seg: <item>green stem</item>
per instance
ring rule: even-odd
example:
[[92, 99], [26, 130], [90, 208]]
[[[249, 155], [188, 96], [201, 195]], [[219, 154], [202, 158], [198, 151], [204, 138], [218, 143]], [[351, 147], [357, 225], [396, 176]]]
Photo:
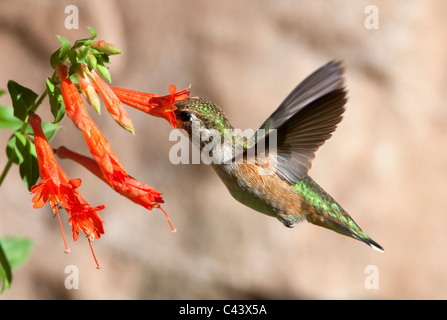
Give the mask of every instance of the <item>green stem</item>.
[[[48, 92], [46, 88], [44, 92], [43, 92], [38, 100], [30, 110], [29, 109], [28, 116], [32, 113], [36, 112], [37, 109], [41, 104], [48, 94]], [[24, 125], [25, 129], [26, 129], [26, 124], [25, 127]]]
[[0, 177], [0, 187], [5, 178], [7, 174], [13, 163], [14, 162], [10, 159], [8, 159], [8, 161]]

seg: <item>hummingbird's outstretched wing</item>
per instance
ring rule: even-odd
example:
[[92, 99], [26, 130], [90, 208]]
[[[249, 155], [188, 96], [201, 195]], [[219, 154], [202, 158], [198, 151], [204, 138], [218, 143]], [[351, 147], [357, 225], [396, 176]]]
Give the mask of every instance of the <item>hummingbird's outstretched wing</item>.
[[341, 62], [331, 61], [326, 64], [314, 72], [298, 85], [286, 98], [281, 104], [266, 120], [261, 126], [260, 129], [266, 129], [267, 132], [270, 129], [276, 129], [307, 105], [328, 93], [336, 89], [343, 89], [343, 68]]
[[[265, 144], [266, 148], [271, 147], [269, 129], [276, 129], [276, 135], [277, 141], [275, 154], [277, 158], [276, 173], [284, 180], [292, 184], [297, 183], [309, 170], [316, 151], [332, 134], [341, 120], [346, 100], [346, 93], [343, 87], [343, 69], [339, 62], [330, 62], [316, 71], [297, 86], [278, 108], [262, 125], [260, 129], [266, 129]], [[261, 137], [257, 137], [259, 143]]]

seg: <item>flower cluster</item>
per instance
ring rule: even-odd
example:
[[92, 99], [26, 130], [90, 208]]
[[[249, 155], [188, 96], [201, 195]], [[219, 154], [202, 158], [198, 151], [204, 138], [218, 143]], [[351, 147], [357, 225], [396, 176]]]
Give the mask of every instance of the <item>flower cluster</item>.
[[[174, 102], [186, 99], [189, 95], [189, 88], [178, 92], [173, 84], [169, 88], [169, 95], [163, 96], [119, 88], [111, 87], [99, 76], [91, 66], [81, 61], [72, 64], [70, 70], [66, 64], [61, 62], [54, 66], [56, 75], [60, 84], [60, 90], [66, 114], [83, 135], [92, 157], [81, 155], [65, 147], [59, 147], [56, 152], [57, 156], [63, 159], [70, 159], [82, 165], [112, 188], [118, 193], [147, 209], [158, 208], [164, 213], [173, 233], [175, 230], [165, 212], [159, 204], [164, 203], [161, 193], [129, 175], [118, 157], [113, 151], [111, 146], [87, 112], [82, 95], [85, 100], [96, 112], [101, 113], [100, 97], [113, 120], [126, 130], [135, 135], [134, 128], [130, 118], [122, 104], [128, 105], [154, 116], [165, 118], [175, 127]], [[70, 251], [67, 245], [63, 231], [59, 211], [61, 207], [67, 211], [69, 223], [72, 227], [74, 242], [79, 237], [79, 228], [86, 234], [96, 265], [99, 266], [92, 247], [91, 241], [99, 238], [104, 233], [103, 220], [97, 211], [104, 209], [103, 205], [95, 207], [91, 206], [81, 195], [78, 190], [81, 183], [81, 179], [70, 179], [56, 161], [55, 156], [42, 129], [40, 117], [34, 113], [29, 116], [28, 122], [33, 130], [37, 157], [41, 182], [31, 187], [31, 191], [34, 195], [34, 208], [40, 208], [48, 201], [60, 222], [66, 252]], [[111, 48], [108, 43], [101, 41], [88, 43], [92, 48], [106, 50]], [[74, 75], [78, 85], [71, 81]], [[110, 54], [117, 53], [112, 50]]]
[[[93, 207], [88, 204], [81, 195], [77, 189], [81, 183], [81, 179], [75, 179], [71, 180], [58, 164], [51, 148], [43, 132], [41, 125], [41, 120], [38, 115], [34, 114], [29, 117], [28, 122], [32, 128], [34, 133], [35, 145], [39, 166], [39, 171], [42, 181], [31, 188], [31, 192], [35, 194], [34, 198], [32, 199], [34, 208], [41, 208], [46, 202], [50, 203], [54, 213], [58, 218], [61, 228], [66, 254], [70, 251], [66, 243], [59, 212], [59, 208], [62, 207], [67, 211], [69, 222], [72, 226], [73, 234], [73, 239], [76, 241], [78, 237], [80, 228], [86, 234], [91, 248], [91, 241], [100, 238], [101, 234], [104, 234], [103, 221], [97, 211], [104, 209], [104, 206]], [[99, 266], [92, 249], [93, 255], [98, 268]]]

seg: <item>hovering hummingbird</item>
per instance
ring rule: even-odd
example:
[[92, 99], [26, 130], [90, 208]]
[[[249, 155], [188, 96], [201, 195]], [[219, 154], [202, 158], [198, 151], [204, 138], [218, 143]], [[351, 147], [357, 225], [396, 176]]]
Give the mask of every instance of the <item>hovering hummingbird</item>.
[[[209, 136], [210, 130], [217, 131], [221, 137], [219, 150], [227, 161], [215, 161], [210, 164], [226, 186], [232, 196], [241, 203], [255, 210], [278, 219], [287, 227], [304, 220], [361, 241], [383, 253], [383, 248], [364, 233], [345, 210], [307, 174], [316, 151], [332, 134], [341, 120], [347, 98], [343, 82], [343, 68], [340, 62], [331, 61], [317, 70], [296, 87], [282, 103], [260, 127], [265, 135], [256, 135], [251, 139], [245, 139], [236, 132], [220, 107], [211, 101], [200, 98], [193, 98], [175, 103], [176, 126], [187, 131], [190, 140], [202, 150], [206, 145], [203, 139], [194, 138], [196, 130], [201, 135]], [[250, 151], [258, 147], [261, 141], [266, 150], [265, 155], [270, 162], [268, 166]], [[267, 147], [272, 139], [271, 132], [276, 134], [276, 149]], [[239, 145], [242, 161], [234, 161], [235, 157], [234, 153]]]

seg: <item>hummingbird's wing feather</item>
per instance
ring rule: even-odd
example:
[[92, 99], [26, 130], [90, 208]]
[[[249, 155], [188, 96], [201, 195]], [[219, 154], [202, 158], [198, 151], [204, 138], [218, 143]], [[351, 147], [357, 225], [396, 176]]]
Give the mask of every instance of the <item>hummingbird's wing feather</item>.
[[[260, 144], [268, 150], [270, 159], [276, 156], [276, 173], [284, 180], [292, 184], [297, 183], [309, 170], [316, 151], [332, 134], [341, 120], [346, 101], [346, 93], [343, 87], [342, 70], [340, 63], [330, 62], [315, 72], [300, 84], [285, 100], [280, 106], [260, 128], [265, 130], [265, 136], [256, 136], [257, 142], [246, 150], [245, 155], [257, 154], [249, 149], [256, 150]], [[273, 131], [276, 137], [276, 151], [272, 149]], [[277, 129], [269, 132], [267, 129]]]
[[304, 107], [317, 99], [334, 90], [343, 88], [343, 68], [340, 62], [331, 61], [318, 69], [298, 85], [272, 114], [262, 125], [259, 129], [266, 129], [266, 131], [279, 128], [282, 124], [293, 116]]
[[[346, 102], [346, 92], [342, 89], [337, 89], [311, 102], [279, 127], [276, 132], [277, 140], [276, 153], [277, 159], [277, 164], [276, 173], [283, 179], [292, 184], [297, 183], [309, 170], [316, 151], [329, 138], [335, 130], [337, 125], [342, 119], [342, 115], [344, 111], [344, 106]], [[266, 146], [270, 145], [269, 141]], [[265, 139], [269, 139], [268, 135]]]

